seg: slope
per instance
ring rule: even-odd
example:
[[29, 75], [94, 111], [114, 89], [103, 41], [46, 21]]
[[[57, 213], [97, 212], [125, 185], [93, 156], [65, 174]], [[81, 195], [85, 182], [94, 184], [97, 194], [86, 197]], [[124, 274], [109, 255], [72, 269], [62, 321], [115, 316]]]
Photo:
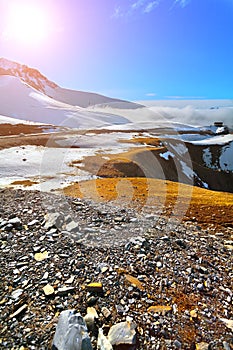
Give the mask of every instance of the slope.
[[125, 118], [120, 116], [97, 112], [91, 112], [77, 106], [72, 106], [53, 99], [38, 91], [22, 81], [18, 78], [13, 76], [0, 76], [0, 114], [4, 116], [31, 121], [77, 128], [83, 128], [87, 129], [92, 128], [97, 128], [110, 125], [130, 122]]
[[70, 105], [83, 107], [84, 108], [98, 104], [109, 105], [114, 104], [114, 108], [118, 108], [133, 109], [138, 108], [143, 106], [141, 105], [117, 99], [107, 97], [99, 94], [88, 92], [79, 91], [62, 88], [53, 82], [49, 80], [37, 70], [21, 64], [8, 60], [4, 58], [0, 58], [0, 75], [9, 75], [17, 77], [35, 89], [44, 94], [54, 99]]

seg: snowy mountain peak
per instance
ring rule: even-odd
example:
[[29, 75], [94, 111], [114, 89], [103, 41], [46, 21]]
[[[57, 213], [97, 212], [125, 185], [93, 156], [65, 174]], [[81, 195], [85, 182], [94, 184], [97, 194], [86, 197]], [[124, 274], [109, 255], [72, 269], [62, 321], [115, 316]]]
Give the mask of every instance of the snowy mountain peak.
[[39, 91], [43, 93], [47, 93], [48, 90], [52, 88], [53, 89], [57, 87], [58, 86], [54, 83], [50, 81], [37, 70], [29, 67], [7, 59], [5, 58], [0, 58], [0, 75], [8, 75], [15, 76], [19, 78], [26, 83]]
[[143, 107], [142, 105], [118, 99], [112, 98], [95, 93], [72, 90], [62, 88], [53, 82], [49, 80], [36, 69], [18, 63], [4, 58], [0, 58], [0, 75], [7, 75], [14, 76], [18, 78], [25, 83], [29, 85], [33, 88], [49, 97], [61, 102], [67, 104], [74, 106], [78, 106], [84, 108], [96, 105], [101, 105], [102, 107], [111, 106], [112, 108], [123, 109], [135, 109]]

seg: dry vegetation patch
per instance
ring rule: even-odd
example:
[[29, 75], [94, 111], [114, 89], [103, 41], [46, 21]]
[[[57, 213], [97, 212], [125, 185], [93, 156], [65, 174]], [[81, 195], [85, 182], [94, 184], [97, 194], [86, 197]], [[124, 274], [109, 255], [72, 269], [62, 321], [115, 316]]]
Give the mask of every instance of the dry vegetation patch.
[[136, 207], [141, 209], [145, 206], [150, 206], [160, 211], [165, 215], [171, 215], [176, 216], [183, 215], [183, 220], [196, 222], [204, 227], [212, 225], [216, 227], [226, 226], [233, 227], [233, 194], [229, 193], [212, 191], [179, 183], [155, 179], [139, 178], [105, 178], [75, 183], [69, 186], [64, 189], [64, 194], [73, 197], [85, 198], [100, 202], [115, 202], [124, 206], [128, 206]]

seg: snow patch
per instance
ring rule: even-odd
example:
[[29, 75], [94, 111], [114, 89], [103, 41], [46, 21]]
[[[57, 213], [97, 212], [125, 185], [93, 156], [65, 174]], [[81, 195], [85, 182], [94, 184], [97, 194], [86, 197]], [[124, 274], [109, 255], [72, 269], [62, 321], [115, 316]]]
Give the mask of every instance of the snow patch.
[[187, 153], [187, 151], [188, 151], [186, 146], [184, 145], [186, 144], [180, 143], [175, 144], [169, 143], [169, 147], [170, 147], [178, 154], [182, 156], [183, 155]]
[[221, 156], [219, 161], [221, 169], [227, 171], [233, 171], [233, 142], [232, 142], [228, 145], [223, 147]]
[[159, 154], [161, 158], [164, 158], [165, 160], [169, 160], [169, 157], [174, 158], [174, 154], [169, 151], [168, 151], [164, 153], [161, 153]]
[[194, 173], [192, 169], [183, 161], [181, 159], [180, 164], [181, 164], [183, 173], [188, 177], [188, 178], [193, 179]]

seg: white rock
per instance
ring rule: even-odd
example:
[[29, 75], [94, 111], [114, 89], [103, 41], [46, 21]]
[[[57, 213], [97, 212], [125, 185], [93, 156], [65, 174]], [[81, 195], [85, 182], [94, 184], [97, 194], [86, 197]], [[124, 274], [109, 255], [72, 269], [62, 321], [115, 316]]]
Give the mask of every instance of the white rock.
[[99, 330], [97, 346], [97, 349], [102, 350], [113, 350], [113, 348], [107, 337], [104, 336], [103, 331], [101, 328]]
[[109, 342], [113, 345], [126, 344], [135, 344], [136, 340], [136, 330], [135, 332], [136, 325], [132, 320], [131, 318], [127, 317], [126, 322], [121, 322], [111, 327], [108, 334], [108, 338]]

